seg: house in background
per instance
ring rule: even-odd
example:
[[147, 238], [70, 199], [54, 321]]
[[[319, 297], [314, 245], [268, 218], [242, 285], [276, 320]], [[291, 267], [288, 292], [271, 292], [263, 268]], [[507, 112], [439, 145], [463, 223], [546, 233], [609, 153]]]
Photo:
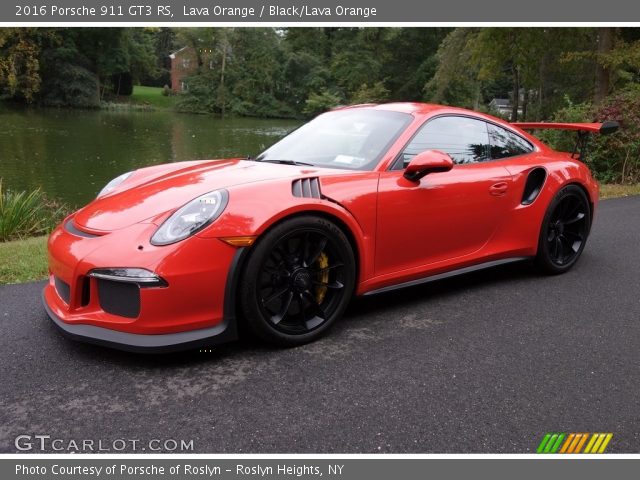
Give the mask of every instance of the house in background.
[[179, 50], [169, 55], [171, 62], [170, 74], [171, 80], [171, 89], [176, 92], [183, 92], [188, 90], [188, 86], [187, 77], [197, 72], [198, 68], [198, 53], [199, 53], [203, 66], [212, 69], [214, 68], [213, 55], [213, 50], [205, 48], [201, 49], [197, 52], [195, 48], [191, 47], [184, 47]]
[[496, 112], [501, 117], [508, 119], [510, 118], [512, 112], [512, 108], [511, 101], [506, 98], [493, 98], [489, 104], [489, 107], [492, 112]]

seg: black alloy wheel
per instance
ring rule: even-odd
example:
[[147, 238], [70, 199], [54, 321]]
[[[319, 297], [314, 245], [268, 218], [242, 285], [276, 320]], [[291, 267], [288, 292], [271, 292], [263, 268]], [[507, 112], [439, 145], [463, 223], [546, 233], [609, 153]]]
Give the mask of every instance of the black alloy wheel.
[[241, 287], [241, 294], [244, 316], [252, 331], [262, 338], [272, 343], [288, 346], [303, 344], [316, 339], [336, 320], [342, 315], [352, 295], [355, 281], [354, 255], [350, 244], [343, 232], [332, 222], [318, 217], [305, 216], [287, 220], [268, 231], [255, 247], [249, 259]]
[[584, 192], [581, 188], [575, 185], [569, 185], [561, 190], [552, 201], [545, 216], [540, 236], [537, 260], [542, 269], [549, 273], [563, 273], [572, 267], [580, 256], [585, 246], [590, 229], [590, 222], [591, 218], [590, 205]]

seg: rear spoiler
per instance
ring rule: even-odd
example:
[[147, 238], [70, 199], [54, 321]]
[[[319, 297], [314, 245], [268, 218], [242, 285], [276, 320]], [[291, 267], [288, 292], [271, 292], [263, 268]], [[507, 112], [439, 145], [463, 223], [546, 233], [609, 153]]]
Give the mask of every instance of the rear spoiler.
[[572, 130], [581, 132], [598, 133], [605, 135], [613, 133], [618, 130], [619, 126], [618, 122], [612, 121], [608, 121], [601, 123], [558, 123], [536, 122], [514, 122], [513, 125], [522, 129], [534, 130], [537, 129], [549, 129]]
[[576, 144], [572, 153], [572, 158], [578, 154], [578, 158], [582, 158], [586, 151], [589, 133], [598, 133], [604, 135], [612, 134], [619, 129], [619, 124], [615, 121], [606, 121], [602, 123], [558, 123], [536, 122], [513, 122], [512, 125], [526, 130], [549, 129], [569, 130], [577, 132], [577, 137]]

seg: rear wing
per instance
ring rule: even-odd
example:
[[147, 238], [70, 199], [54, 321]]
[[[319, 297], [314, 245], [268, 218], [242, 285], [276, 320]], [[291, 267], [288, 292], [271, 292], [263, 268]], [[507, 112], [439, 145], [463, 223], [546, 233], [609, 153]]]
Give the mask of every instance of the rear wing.
[[615, 121], [606, 121], [602, 123], [558, 123], [536, 122], [513, 122], [512, 125], [527, 130], [550, 129], [569, 130], [577, 132], [576, 144], [572, 153], [572, 157], [576, 157], [581, 158], [586, 151], [588, 142], [589, 134], [594, 133], [598, 133], [604, 135], [612, 134], [619, 129], [619, 124]]

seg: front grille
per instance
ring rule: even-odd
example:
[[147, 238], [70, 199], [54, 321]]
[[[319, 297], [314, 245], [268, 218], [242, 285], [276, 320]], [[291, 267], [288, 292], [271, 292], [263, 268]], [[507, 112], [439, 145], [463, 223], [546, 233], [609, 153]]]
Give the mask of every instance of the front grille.
[[70, 300], [70, 287], [68, 284], [57, 277], [54, 277], [55, 288], [58, 294], [62, 299], [65, 303], [69, 304]]
[[140, 310], [140, 293], [138, 285], [132, 283], [120, 282], [102, 279], [97, 279], [98, 291], [98, 299], [101, 307], [105, 312], [116, 315], [129, 318], [135, 318], [139, 316]]
[[319, 181], [318, 178], [304, 178], [292, 181], [292, 192], [293, 196], [297, 197], [308, 198], [314, 198], [318, 199], [322, 198]]

